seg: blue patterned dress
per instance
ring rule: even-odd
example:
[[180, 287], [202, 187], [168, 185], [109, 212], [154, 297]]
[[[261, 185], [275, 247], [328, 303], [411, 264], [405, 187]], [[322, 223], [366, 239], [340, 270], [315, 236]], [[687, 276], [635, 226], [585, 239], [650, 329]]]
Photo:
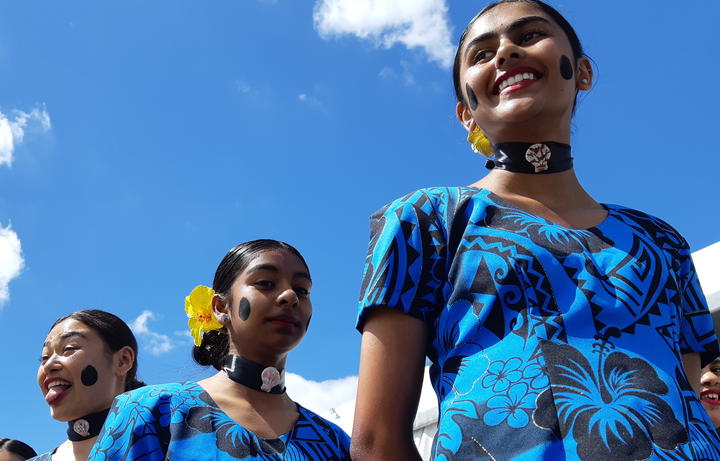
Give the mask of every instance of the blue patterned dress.
[[195, 382], [187, 382], [143, 387], [121, 395], [116, 398], [100, 435], [90, 454], [89, 460], [237, 460], [286, 460], [295, 461], [318, 460], [349, 460], [349, 438], [340, 428], [305, 408], [298, 406], [299, 418], [290, 432], [276, 439], [262, 439], [238, 424], [222, 411], [203, 388]]
[[600, 225], [584, 230], [569, 229], [524, 212], [489, 191], [470, 187], [422, 189], [390, 203], [371, 217], [371, 237], [361, 293], [358, 326], [359, 330], [374, 307], [384, 305], [422, 320], [430, 331], [426, 354], [432, 363], [430, 374], [439, 401], [439, 424], [431, 458], [437, 460], [720, 460], [720, 441], [684, 374], [681, 354], [699, 351], [704, 365], [718, 355], [717, 341], [685, 240], [665, 222], [644, 213], [616, 205], [606, 205], [609, 215]]

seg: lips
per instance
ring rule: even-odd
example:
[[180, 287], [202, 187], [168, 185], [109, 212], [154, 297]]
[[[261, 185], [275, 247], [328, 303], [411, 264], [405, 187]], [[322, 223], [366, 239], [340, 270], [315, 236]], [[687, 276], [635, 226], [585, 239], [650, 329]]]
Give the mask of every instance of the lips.
[[517, 67], [507, 71], [496, 79], [493, 85], [492, 94], [497, 95], [511, 90], [518, 89], [528, 86], [537, 80], [543, 77], [543, 74], [531, 67]]
[[276, 325], [287, 328], [296, 327], [300, 325], [298, 321], [295, 317], [288, 315], [281, 315], [268, 318], [268, 321]]
[[45, 397], [46, 402], [50, 405], [54, 405], [60, 402], [61, 399], [65, 397], [72, 386], [70, 382], [61, 378], [46, 378], [43, 383], [43, 388], [46, 390]]

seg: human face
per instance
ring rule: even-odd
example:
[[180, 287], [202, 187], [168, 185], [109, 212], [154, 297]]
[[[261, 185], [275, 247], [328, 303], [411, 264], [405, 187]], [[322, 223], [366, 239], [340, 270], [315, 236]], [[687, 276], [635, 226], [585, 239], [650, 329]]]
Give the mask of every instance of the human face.
[[700, 394], [701, 402], [708, 414], [712, 423], [715, 428], [720, 428], [720, 358], [718, 358], [702, 369], [701, 382], [702, 389]]
[[525, 3], [504, 3], [496, 6], [476, 20], [469, 29], [460, 52], [460, 83], [465, 95], [465, 102], [458, 105], [458, 116], [468, 129], [474, 123], [481, 127], [494, 142], [531, 140], [522, 137], [542, 137], [542, 140], [569, 141], [569, 127], [577, 89], [587, 89], [581, 81], [591, 79], [591, 69], [585, 57], [575, 62], [572, 49], [565, 32], [547, 15], [532, 5]]
[[113, 355], [108, 352], [105, 344], [97, 333], [83, 323], [73, 319], [67, 319], [57, 325], [49, 332], [42, 349], [41, 363], [38, 370], [38, 385], [50, 408], [51, 416], [60, 421], [69, 421], [109, 408], [114, 397], [121, 392], [122, 385], [113, 368]]
[[231, 287], [230, 295], [223, 306], [220, 315], [229, 315], [230, 321], [227, 325], [231, 340], [231, 352], [257, 362], [270, 365], [282, 362], [287, 352], [296, 346], [305, 335], [312, 312], [310, 293], [312, 283], [306, 267], [298, 257], [284, 250], [263, 251], [256, 256], [236, 278]]

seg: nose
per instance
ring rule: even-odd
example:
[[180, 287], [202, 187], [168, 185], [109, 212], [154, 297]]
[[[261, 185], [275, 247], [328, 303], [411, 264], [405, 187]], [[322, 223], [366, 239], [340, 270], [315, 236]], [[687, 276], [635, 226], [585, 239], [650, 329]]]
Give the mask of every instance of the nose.
[[61, 368], [61, 364], [59, 360], [59, 356], [56, 354], [52, 354], [45, 362], [45, 363], [40, 366], [45, 375], [48, 375], [50, 372], [59, 370]]
[[299, 299], [296, 292], [292, 288], [288, 288], [279, 294], [277, 300], [278, 304], [283, 305], [287, 305], [293, 307], [299, 303]]
[[704, 387], [709, 387], [716, 386], [720, 385], [720, 377], [711, 371], [708, 371], [702, 374], [701, 381], [701, 385]]
[[501, 40], [500, 46], [497, 51], [496, 60], [496, 67], [499, 68], [508, 67], [515, 61], [521, 57], [521, 48], [516, 45], [515, 43], [507, 39]]

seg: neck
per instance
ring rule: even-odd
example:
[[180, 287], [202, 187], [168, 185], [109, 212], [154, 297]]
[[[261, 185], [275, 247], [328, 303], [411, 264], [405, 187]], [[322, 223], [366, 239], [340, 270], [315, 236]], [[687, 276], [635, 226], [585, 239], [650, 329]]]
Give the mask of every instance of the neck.
[[89, 454], [97, 439], [97, 436], [86, 440], [80, 441], [72, 441], [68, 440], [58, 447], [53, 455], [53, 459], [57, 458], [60, 459], [73, 459], [76, 461], [85, 461], [89, 459]]
[[236, 355], [251, 361], [262, 365], [266, 367], [270, 366], [279, 369], [285, 369], [286, 366], [287, 352], [278, 354], [279, 353], [269, 352], [266, 347], [261, 350], [254, 350], [251, 348], [246, 347], [242, 349], [231, 343], [228, 354], [231, 355]]
[[505, 198], [523, 198], [532, 199], [553, 208], [573, 208], [596, 203], [582, 187], [572, 169], [563, 172], [544, 175], [531, 175], [498, 170], [493, 170], [481, 180], [474, 184], [474, 186], [485, 188]]

